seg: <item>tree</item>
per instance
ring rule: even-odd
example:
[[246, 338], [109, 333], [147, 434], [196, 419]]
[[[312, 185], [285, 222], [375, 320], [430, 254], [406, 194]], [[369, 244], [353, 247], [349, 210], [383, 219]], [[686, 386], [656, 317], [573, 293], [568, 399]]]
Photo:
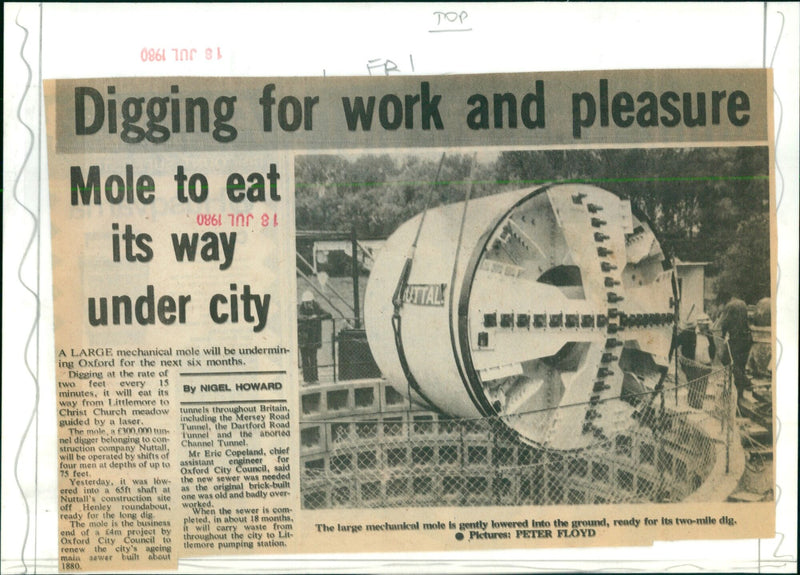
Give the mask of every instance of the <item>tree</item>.
[[768, 297], [771, 292], [770, 255], [770, 226], [768, 213], [756, 213], [738, 224], [735, 235], [736, 241], [732, 242], [721, 257], [721, 272], [717, 282], [717, 286], [725, 286], [730, 292], [750, 304], [754, 304], [763, 297]]
[[349, 231], [354, 226], [359, 237], [384, 237], [390, 235], [400, 224], [429, 207], [463, 200], [470, 179], [482, 178], [490, 183], [477, 184], [472, 191], [474, 196], [484, 195], [498, 187], [494, 182], [494, 170], [481, 165], [471, 166], [471, 156], [464, 154], [447, 154], [437, 175], [441, 157], [430, 155], [423, 157], [418, 155], [400, 156], [384, 155], [361, 155], [352, 159], [339, 156], [301, 156], [296, 159], [296, 214], [297, 228], [303, 230]]
[[354, 225], [359, 237], [387, 237], [401, 224], [427, 207], [462, 201], [471, 182], [473, 199], [506, 190], [558, 182], [581, 182], [595, 184], [628, 199], [652, 223], [666, 253], [686, 261], [708, 261], [710, 274], [721, 270], [725, 279], [745, 288], [748, 301], [757, 294], [769, 294], [769, 159], [767, 147], [711, 147], [511, 151], [501, 153], [494, 162], [473, 164], [471, 154], [447, 153], [437, 178], [440, 154], [368, 154], [357, 156], [316, 155], [300, 156], [296, 158], [296, 221], [298, 230], [325, 230], [349, 232]]
[[[766, 147], [733, 147], [729, 148], [671, 148], [525, 151], [502, 153], [497, 163], [498, 179], [525, 184], [558, 181], [592, 183], [628, 198], [652, 223], [666, 252], [687, 261], [709, 261], [713, 263], [711, 270], [718, 269], [724, 264], [721, 257], [731, 246], [741, 241], [735, 231], [740, 223], [757, 214], [767, 217], [769, 192], [768, 179], [768, 151]], [[760, 252], [750, 254], [758, 259], [769, 258], [769, 245]]]

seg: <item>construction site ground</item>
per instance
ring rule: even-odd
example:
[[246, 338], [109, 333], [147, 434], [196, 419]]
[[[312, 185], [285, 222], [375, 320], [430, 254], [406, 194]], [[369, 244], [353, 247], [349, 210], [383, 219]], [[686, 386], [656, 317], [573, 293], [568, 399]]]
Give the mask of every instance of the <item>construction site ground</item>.
[[751, 389], [745, 391], [743, 399], [739, 403], [736, 420], [746, 458], [745, 469], [735, 490], [729, 497], [729, 501], [751, 502], [772, 500], [774, 496], [774, 480], [772, 390], [771, 379], [753, 378]]

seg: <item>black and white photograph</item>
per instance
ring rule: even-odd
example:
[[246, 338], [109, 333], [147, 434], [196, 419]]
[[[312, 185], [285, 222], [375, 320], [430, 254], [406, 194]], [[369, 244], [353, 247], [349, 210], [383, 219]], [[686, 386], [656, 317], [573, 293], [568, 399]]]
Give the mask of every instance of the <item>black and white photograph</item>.
[[443, 506], [464, 507], [770, 501], [775, 497], [772, 452], [772, 334], [768, 147], [753, 146], [537, 150], [453, 150], [393, 153], [301, 155], [295, 157], [301, 479], [302, 504], [305, 509]]

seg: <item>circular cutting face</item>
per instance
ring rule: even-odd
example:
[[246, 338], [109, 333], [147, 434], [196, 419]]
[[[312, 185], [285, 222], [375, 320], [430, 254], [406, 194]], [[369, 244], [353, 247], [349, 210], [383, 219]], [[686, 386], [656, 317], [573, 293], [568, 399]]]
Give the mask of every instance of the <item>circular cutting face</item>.
[[609, 192], [592, 186], [562, 185], [536, 192], [515, 205], [492, 231], [477, 260], [468, 287], [468, 315], [462, 330], [462, 349], [472, 389], [486, 409], [498, 415], [527, 442], [556, 449], [576, 449], [609, 437], [634, 423], [634, 412], [643, 408], [649, 393], [665, 374], [672, 335], [674, 291], [671, 270], [665, 270], [665, 258], [649, 225], [632, 214], [629, 202]]

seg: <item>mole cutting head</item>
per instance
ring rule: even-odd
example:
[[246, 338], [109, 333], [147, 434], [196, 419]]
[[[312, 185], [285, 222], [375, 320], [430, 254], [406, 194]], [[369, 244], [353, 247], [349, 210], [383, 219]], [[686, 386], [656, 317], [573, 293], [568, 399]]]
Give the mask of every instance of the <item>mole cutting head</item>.
[[[382, 251], [367, 288], [365, 315], [370, 346], [386, 378], [403, 384], [411, 373], [424, 397], [439, 409], [459, 417], [498, 417], [526, 442], [558, 449], [575, 449], [600, 441], [635, 423], [637, 410], [665, 375], [673, 330], [674, 298], [672, 272], [648, 223], [632, 212], [629, 201], [595, 186], [569, 184], [522, 190], [471, 201], [465, 216], [461, 246], [457, 245], [464, 204], [448, 205], [429, 212], [421, 231], [413, 267], [402, 295], [402, 330], [399, 334], [407, 370], [399, 369], [397, 338], [390, 326], [392, 294], [418, 223], [415, 219], [398, 229]], [[419, 297], [439, 292], [442, 297]]]

